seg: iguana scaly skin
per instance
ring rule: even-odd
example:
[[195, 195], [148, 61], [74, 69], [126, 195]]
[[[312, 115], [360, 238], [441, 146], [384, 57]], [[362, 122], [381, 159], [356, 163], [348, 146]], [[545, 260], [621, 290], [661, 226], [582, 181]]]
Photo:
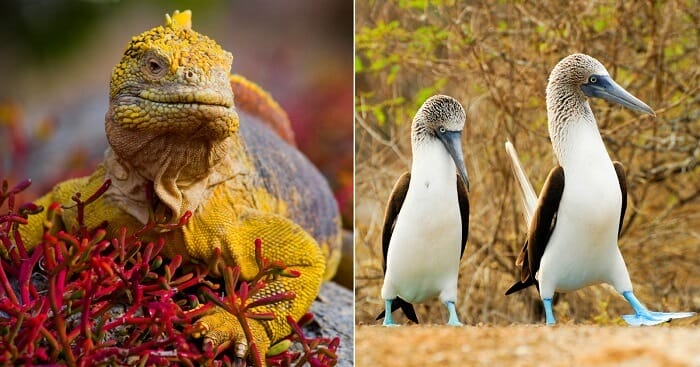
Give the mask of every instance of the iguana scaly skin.
[[[297, 319], [305, 313], [318, 293], [322, 281], [334, 275], [339, 260], [340, 234], [338, 210], [328, 185], [315, 168], [297, 151], [280, 137], [294, 142], [283, 110], [260, 88], [240, 77], [229, 74], [233, 56], [211, 39], [191, 29], [191, 13], [187, 11], [166, 16], [166, 23], [133, 38], [111, 76], [110, 104], [105, 123], [109, 144], [104, 161], [91, 176], [64, 181], [36, 202], [45, 207], [56, 201], [68, 207], [74, 194], [79, 191], [86, 197], [94, 192], [109, 178], [113, 182], [105, 194], [85, 209], [86, 226], [95, 227], [106, 221], [108, 234], [115, 235], [122, 226], [136, 231], [148, 221], [150, 203], [146, 200], [145, 187], [152, 185], [161, 210], [169, 211], [174, 222], [188, 210], [194, 214], [183, 228], [157, 234], [167, 239], [164, 255], [212, 263], [216, 248], [220, 248], [226, 264], [240, 266], [242, 279], [249, 279], [259, 271], [255, 261], [255, 238], [262, 239], [264, 256], [272, 260], [279, 260], [301, 273], [299, 278], [281, 278], [268, 284], [268, 292], [292, 291], [297, 295], [294, 300], [261, 307], [260, 311], [273, 311], [277, 317], [271, 321], [250, 320], [254, 336], [263, 353], [274, 342], [291, 333], [284, 317], [290, 315]], [[219, 309], [197, 321], [204, 336], [217, 344], [229, 341], [238, 344], [246, 341], [239, 323], [234, 316]], [[29, 248], [41, 241], [44, 215], [30, 216], [28, 225], [20, 227], [22, 238]], [[276, 133], [253, 118], [240, 120], [234, 105], [233, 85], [240, 91], [248, 111], [272, 127]], [[78, 224], [75, 208], [64, 210], [58, 227], [70, 229]]]

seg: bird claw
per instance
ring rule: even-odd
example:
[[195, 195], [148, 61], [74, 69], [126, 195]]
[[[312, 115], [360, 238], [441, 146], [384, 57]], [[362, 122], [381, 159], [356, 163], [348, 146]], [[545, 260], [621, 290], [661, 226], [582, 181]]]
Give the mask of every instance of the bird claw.
[[391, 320], [387, 321], [386, 317], [383, 323], [383, 326], [386, 327], [398, 327], [401, 326], [393, 322], [393, 320]]
[[645, 311], [647, 312], [638, 313], [634, 315], [623, 315], [622, 317], [629, 326], [650, 326], [659, 324], [669, 322], [673, 319], [684, 318], [694, 316], [696, 312], [659, 312]]

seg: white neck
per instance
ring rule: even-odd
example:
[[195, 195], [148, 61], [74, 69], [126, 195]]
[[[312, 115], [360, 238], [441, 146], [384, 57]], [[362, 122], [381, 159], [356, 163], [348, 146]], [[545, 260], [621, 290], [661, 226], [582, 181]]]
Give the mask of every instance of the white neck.
[[430, 139], [425, 139], [413, 145], [412, 149], [413, 153], [413, 159], [411, 172], [412, 182], [414, 182], [414, 178], [421, 181], [427, 180], [453, 183], [456, 179], [456, 167], [454, 162], [444, 146], [438, 140]]
[[549, 132], [554, 153], [560, 165], [565, 168], [576, 161], [587, 160], [609, 160], [609, 156], [603, 142], [595, 119], [587, 99], [582, 94], [557, 88], [548, 91], [547, 102]]

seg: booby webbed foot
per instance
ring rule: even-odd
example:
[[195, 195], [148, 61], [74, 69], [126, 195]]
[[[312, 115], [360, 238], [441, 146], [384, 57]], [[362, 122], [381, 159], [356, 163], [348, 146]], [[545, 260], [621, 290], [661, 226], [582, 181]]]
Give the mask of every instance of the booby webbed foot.
[[455, 303], [452, 301], [447, 301], [449, 302], [445, 302], [445, 304], [448, 310], [449, 315], [449, 319], [448, 320], [447, 325], [454, 326], [463, 326], [463, 324], [459, 321], [455, 308]]
[[553, 314], [552, 307], [552, 298], [546, 298], [542, 300], [544, 305], [546, 320], [546, 324], [548, 325], [552, 325], [556, 324], [556, 321]]
[[696, 312], [659, 312], [649, 311], [635, 296], [631, 291], [623, 292], [623, 297], [628, 301], [635, 311], [635, 315], [623, 315], [622, 317], [629, 326], [639, 326], [643, 325], [648, 326], [656, 325], [661, 323], [668, 322], [674, 319], [684, 318], [694, 316]]
[[646, 313], [640, 313], [633, 315], [623, 315], [622, 317], [628, 325], [633, 326], [651, 326], [671, 321], [673, 319], [684, 318], [693, 316], [696, 314], [693, 312], [656, 312], [646, 311]]
[[385, 300], [385, 313], [384, 317], [383, 326], [390, 327], [398, 327], [399, 325], [394, 322], [392, 315], [392, 300]]

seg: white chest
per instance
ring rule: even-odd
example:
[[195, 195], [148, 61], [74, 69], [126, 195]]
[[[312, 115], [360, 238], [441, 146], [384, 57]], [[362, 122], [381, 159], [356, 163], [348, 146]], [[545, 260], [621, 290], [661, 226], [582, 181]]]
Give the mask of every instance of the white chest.
[[451, 280], [456, 281], [459, 264], [461, 248], [461, 220], [457, 195], [457, 183], [456, 168], [450, 157], [442, 146], [435, 144], [433, 148], [429, 147], [419, 152], [414, 151], [414, 160], [411, 173], [411, 180], [407, 194], [397, 218], [390, 242], [387, 260], [387, 273], [399, 288], [399, 292], [405, 299], [420, 300], [434, 296]]
[[610, 273], [615, 272], [619, 255], [617, 240], [622, 201], [620, 185], [613, 165], [597, 129], [582, 124], [569, 131], [564, 153], [560, 156], [565, 178], [564, 188], [557, 215], [557, 222], [542, 259], [540, 270], [542, 276], [541, 285], [546, 289], [574, 290], [586, 285], [597, 283], [611, 278]]
[[456, 231], [461, 234], [461, 220], [459, 210], [456, 185], [457, 185], [456, 167], [446, 150], [438, 142], [434, 144], [428, 144], [420, 149], [414, 149], [414, 160], [411, 172], [411, 180], [408, 191], [397, 221], [397, 229], [400, 225], [407, 233], [412, 233], [419, 236], [433, 236], [432, 242], [441, 243], [446, 236], [450, 241]]
[[607, 235], [611, 232], [617, 232], [622, 200], [619, 180], [611, 160], [597, 130], [589, 129], [582, 125], [571, 133], [571, 137], [568, 141], [565, 161], [561, 162], [564, 169], [565, 181], [564, 190], [560, 204], [559, 216], [569, 218], [575, 223], [579, 224], [586, 233]]

